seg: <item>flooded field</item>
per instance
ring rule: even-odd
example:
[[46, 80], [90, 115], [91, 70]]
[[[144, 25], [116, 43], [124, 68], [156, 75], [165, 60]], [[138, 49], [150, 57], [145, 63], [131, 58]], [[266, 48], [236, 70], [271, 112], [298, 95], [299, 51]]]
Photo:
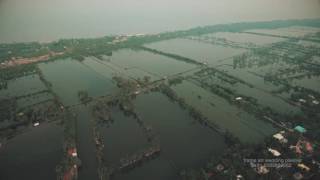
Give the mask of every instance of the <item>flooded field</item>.
[[[243, 175], [257, 174], [257, 170], [241, 163], [244, 158], [271, 157], [269, 147], [276, 147], [289, 157], [295, 153], [289, 149], [298, 146], [294, 138], [302, 138], [305, 132], [310, 133], [305, 139], [299, 141], [315, 140], [319, 135], [317, 120], [319, 116], [320, 84], [319, 73], [320, 55], [319, 28], [294, 26], [282, 28], [221, 31], [214, 30], [207, 33], [202, 29], [195, 33], [183, 32], [177, 35], [167, 34], [146, 35], [107, 37], [101, 49], [91, 49], [74, 46], [81, 43], [85, 40], [75, 40], [70, 43], [63, 44], [62, 49], [84, 53], [78, 56], [67, 54], [47, 63], [39, 62], [25, 72], [18, 73], [7, 71], [6, 62], [0, 66], [8, 79], [0, 77], [0, 179], [8, 180], [29, 179], [40, 180], [44, 179], [83, 180], [91, 179], [108, 180], [150, 179], [155, 180], [234, 179], [241, 171]], [[279, 144], [272, 139], [273, 135], [280, 132], [283, 136], [295, 133], [302, 125], [306, 130], [293, 135]], [[102, 41], [94, 40], [94, 48]], [[232, 162], [235, 158], [239, 158], [237, 163]]]
[[291, 81], [291, 84], [294, 85], [304, 87], [315, 91], [320, 93], [320, 78], [319, 76], [316, 76], [312, 77], [307, 77], [300, 79], [295, 79]]
[[52, 88], [57, 94], [65, 105], [70, 105], [78, 103], [78, 91], [87, 91], [90, 96], [101, 96], [110, 93], [115, 86], [112, 84], [111, 77], [107, 78], [99, 74], [83, 65], [77, 61], [73, 60], [63, 60], [54, 62], [51, 63], [38, 65], [43, 74], [46, 79], [52, 84]]
[[[103, 124], [99, 129], [102, 136], [104, 146], [103, 151], [103, 157], [108, 167], [113, 167], [116, 171], [123, 161], [133, 155], [138, 157], [138, 154], [151, 147], [158, 146], [162, 147], [159, 155], [133, 166], [129, 171], [114, 174], [114, 179], [124, 179], [137, 178], [142, 176], [154, 179], [176, 179], [182, 170], [199, 166], [204, 165], [207, 161], [209, 157], [216, 156], [222, 153], [226, 146], [221, 135], [205, 126], [201, 126], [197, 121], [189, 117], [188, 113], [184, 110], [176, 103], [172, 102], [164, 95], [160, 93], [143, 94], [134, 100], [135, 110], [139, 119], [124, 114], [121, 110], [116, 107], [111, 109], [111, 116], [112, 120], [110, 124]], [[145, 172], [149, 169], [155, 169], [152, 171]], [[169, 113], [161, 113], [162, 110]]]
[[237, 49], [215, 45], [208, 44], [199, 42], [197, 41], [186, 39], [174, 39], [172, 40], [164, 41], [156, 43], [146, 45], [147, 47], [165, 52], [175, 54], [193, 59], [199, 62], [206, 62], [210, 64], [211, 65], [216, 65], [223, 64], [222, 60], [230, 58], [233, 56], [238, 55], [246, 51], [242, 49]]
[[308, 27], [295, 26], [287, 28], [269, 29], [264, 29], [245, 31], [248, 32], [259, 33], [269, 35], [281, 36], [296, 37], [302, 37], [307, 35], [311, 35], [317, 32], [319, 32], [320, 29], [318, 28]]
[[17, 102], [17, 107], [20, 108], [27, 108], [29, 106], [35, 105], [40, 103], [40, 104], [47, 101], [52, 101], [54, 97], [49, 93], [46, 91], [44, 92], [42, 92], [39, 94], [34, 95], [30, 97], [26, 97], [18, 99]]
[[[145, 122], [153, 127], [154, 131], [159, 135], [159, 141], [163, 150], [161, 155], [173, 163], [174, 166], [179, 169], [184, 169], [198, 166], [206, 162], [206, 158], [212, 155], [217, 156], [224, 150], [225, 146], [222, 137], [217, 133], [206, 127], [203, 127], [193, 119], [189, 117], [188, 113], [180, 108], [178, 104], [169, 101], [164, 95], [156, 93], [145, 95], [138, 98], [135, 103], [138, 113]], [[162, 114], [161, 111], [167, 112]]]
[[[235, 134], [241, 140], [245, 142], [258, 142], [262, 140], [266, 136], [270, 135], [277, 130], [269, 124], [258, 120], [248, 114], [235, 107], [230, 106], [227, 101], [199, 87], [192, 83], [188, 82], [184, 82], [184, 83], [177, 86], [173, 87], [177, 94], [185, 99], [187, 103], [191, 104], [197, 108], [206, 116], [210, 119], [208, 120], [216, 123], [220, 127], [225, 129]], [[262, 129], [259, 127], [265, 127]]]
[[282, 41], [285, 39], [274, 37], [265, 37], [257, 35], [251, 34], [239, 33], [223, 32], [219, 32], [217, 33], [207, 34], [199, 37], [202, 39], [219, 38], [220, 38], [225, 40], [239, 43], [251, 43], [259, 46], [273, 43]]
[[[171, 58], [150, 53], [151, 52], [142, 51], [126, 50], [122, 50], [114, 53], [110, 59], [110, 63], [114, 64], [126, 71], [124, 73], [134, 74], [135, 71], [143, 72], [145, 76], [151, 76], [159, 79], [164, 76], [168, 76], [194, 68], [196, 66], [186, 63], [182, 63]], [[136, 74], [135, 78], [142, 78], [143, 76]]]
[[247, 71], [242, 69], [234, 69], [230, 66], [220, 66], [218, 69], [222, 70], [233, 76], [237, 77], [258, 88], [260, 88], [264, 90], [269, 91], [275, 90], [281, 88], [273, 84], [264, 80], [263, 78]]
[[144, 149], [148, 144], [147, 139], [143, 133], [143, 130], [139, 126], [139, 125], [134, 118], [126, 116], [117, 107], [112, 110], [112, 117], [114, 122], [108, 127], [101, 127], [101, 131], [104, 141], [105, 146], [104, 151], [104, 155], [106, 160], [108, 164], [118, 165], [122, 158], [135, 153]]
[[38, 75], [29, 75], [27, 76], [21, 77], [10, 81], [9, 80], [7, 89], [1, 90], [0, 93], [0, 97], [11, 97], [11, 98], [15, 97], [24, 96], [29, 94], [36, 93], [41, 91], [46, 90], [46, 88], [44, 84], [40, 80]]
[[79, 157], [81, 160], [83, 164], [79, 172], [79, 179], [81, 180], [81, 179], [85, 180], [89, 178], [98, 179], [98, 175], [97, 168], [98, 166], [96, 158], [96, 152], [93, 135], [92, 129], [93, 124], [92, 126], [93, 117], [91, 116], [89, 108], [84, 106], [79, 106], [76, 111], [78, 116], [77, 119], [76, 126], [77, 144]]

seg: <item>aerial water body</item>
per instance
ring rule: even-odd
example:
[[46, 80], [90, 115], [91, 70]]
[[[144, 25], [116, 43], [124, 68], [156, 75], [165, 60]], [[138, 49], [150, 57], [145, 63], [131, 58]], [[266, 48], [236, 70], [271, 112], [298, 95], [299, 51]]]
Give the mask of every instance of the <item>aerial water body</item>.
[[254, 21], [266, 21], [278, 19], [291, 19], [320, 18], [320, 4], [319, 0], [259, 0], [196, 0], [104, 0], [28, 0], [0, 0], [0, 43], [39, 41], [43, 42], [55, 40], [62, 38], [76, 38], [99, 37], [107, 35], [116, 34], [153, 33], [191, 28], [191, 27], [235, 22]]

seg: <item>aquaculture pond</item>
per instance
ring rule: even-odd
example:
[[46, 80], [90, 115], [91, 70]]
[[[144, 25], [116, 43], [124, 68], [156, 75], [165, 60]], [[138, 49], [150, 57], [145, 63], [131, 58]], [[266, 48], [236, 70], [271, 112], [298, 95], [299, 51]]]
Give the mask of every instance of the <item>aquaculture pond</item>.
[[29, 75], [17, 78], [18, 79], [13, 79], [9, 81], [8, 82], [8, 86], [6, 89], [0, 90], [0, 98], [11, 98], [15, 97], [26, 96], [30, 94], [39, 92], [45, 90], [46, 90], [46, 88], [44, 84], [41, 81], [38, 75], [34, 74], [35, 75]]
[[[170, 165], [174, 168], [177, 174], [180, 170], [199, 167], [209, 160], [210, 157], [218, 156], [222, 153], [226, 146], [224, 143], [223, 137], [218, 133], [207, 127], [202, 126], [189, 115], [187, 111], [182, 109], [177, 103], [170, 101], [165, 95], [158, 93], [151, 93], [146, 95], [138, 96], [135, 102], [135, 107], [137, 112], [144, 122], [151, 126], [153, 130], [158, 136], [161, 149], [160, 158], [167, 160]], [[169, 174], [173, 172], [171, 170], [167, 172], [163, 172], [163, 174]]]
[[237, 93], [244, 95], [248, 97], [250, 96], [256, 99], [259, 104], [265, 107], [268, 107], [272, 109], [276, 112], [278, 112], [284, 114], [296, 114], [301, 112], [298, 107], [296, 107], [290, 104], [284, 99], [281, 98], [281, 97], [266, 91], [259, 89], [255, 88], [251, 88], [247, 86], [241, 85], [237, 88]]
[[74, 112], [77, 113], [76, 130], [76, 137], [77, 135], [76, 141], [78, 149], [78, 153], [79, 157], [80, 158], [82, 163], [81, 168], [79, 171], [79, 180], [96, 179], [98, 179], [98, 173], [97, 168], [98, 166], [96, 158], [96, 149], [93, 136], [93, 123], [92, 125], [93, 118], [90, 112], [91, 112], [89, 108], [84, 105], [80, 105], [74, 109]]
[[[127, 49], [121, 50], [115, 52], [110, 58], [109, 62], [119, 67], [123, 70], [125, 74], [135, 74], [134, 72], [140, 71], [144, 75], [150, 76], [158, 79], [164, 76], [174, 75], [174, 74], [191, 69], [195, 67], [194, 65], [179, 61], [174, 59], [159, 55], [144, 51], [140, 50], [134, 50]], [[135, 78], [140, 77], [144, 77], [136, 72]]]
[[90, 97], [95, 97], [110, 94], [116, 86], [112, 82], [111, 77], [108, 78], [100, 74], [78, 61], [70, 59], [65, 59], [53, 62], [40, 64], [39, 67], [42, 72], [45, 79], [52, 85], [52, 89], [60, 98], [64, 105], [71, 105], [79, 103], [79, 99], [78, 94], [81, 91], [86, 91]]
[[216, 33], [208, 34], [200, 36], [201, 39], [209, 39], [210, 41], [210, 38], [220, 38], [225, 39], [229, 41], [240, 43], [251, 43], [260, 46], [266, 45], [282, 41], [286, 40], [285, 39], [276, 37], [269, 37], [252, 34], [241, 33], [225, 32], [220, 32]]
[[155, 43], [147, 44], [146, 47], [154, 49], [168, 53], [180, 55], [181, 56], [190, 58], [200, 62], [206, 62], [210, 64], [211, 65], [217, 65], [221, 64], [221, 61], [243, 53], [247, 50], [243, 49], [238, 49], [205, 43], [199, 42], [194, 40], [184, 39], [172, 39], [174, 40], [169, 40], [157, 42]]
[[147, 140], [146, 136], [143, 131], [142, 126], [141, 128], [136, 119], [131, 116], [127, 116], [118, 108], [112, 108], [111, 112], [112, 120], [112, 124], [106, 125], [102, 124], [99, 131], [100, 131], [103, 138], [103, 142], [105, 146], [104, 149], [104, 158], [107, 164], [115, 167], [119, 166], [120, 160], [129, 156], [137, 153], [145, 149], [150, 145]]
[[31, 96], [17, 99], [17, 107], [20, 108], [26, 108], [30, 106], [36, 105], [41, 103], [53, 100], [53, 95], [46, 91], [38, 94], [35, 94]]
[[306, 77], [298, 79], [294, 79], [289, 83], [292, 84], [294, 86], [298, 86], [307, 88], [315, 91], [320, 93], [320, 77], [318, 76], [312, 76], [310, 77]]
[[254, 87], [262, 89], [270, 92], [274, 90], [277, 90], [282, 87], [281, 85], [277, 86], [276, 86], [270, 82], [264, 80], [264, 78], [258, 75], [247, 70], [241, 69], [236, 69], [231, 66], [223, 65], [224, 66], [219, 66], [218, 69], [223, 71], [227, 73], [244, 81], [249, 84], [254, 86]]
[[147, 141], [147, 135], [137, 120], [132, 117], [125, 116], [117, 107], [112, 109], [112, 115], [113, 123], [108, 126], [100, 128], [104, 140], [104, 157], [108, 165], [112, 167], [119, 167], [120, 160], [136, 154], [156, 144], [161, 146], [161, 150], [160, 155], [148, 160], [131, 170], [126, 172], [117, 173], [114, 178], [118, 180], [135, 179], [143, 177], [148, 179], [163, 180], [173, 180], [178, 178], [180, 171], [185, 169], [196, 168], [208, 162], [211, 157], [218, 157], [226, 147], [223, 137], [215, 131], [206, 127], [202, 126], [196, 121], [190, 117], [187, 111], [182, 109], [177, 103], [171, 101], [164, 95], [160, 93], [151, 93], [138, 96], [134, 101], [135, 110], [139, 117], [152, 133], [155, 136], [153, 141]]
[[307, 27], [297, 26], [294, 26], [286, 28], [268, 29], [258, 29], [245, 31], [248, 32], [259, 33], [269, 35], [281, 36], [296, 37], [303, 37], [307, 35], [311, 35], [319, 31], [319, 28]]
[[208, 117], [209, 121], [213, 122], [221, 128], [229, 131], [237, 137], [244, 142], [254, 143], [258, 143], [266, 137], [277, 131], [272, 125], [254, 117], [251, 115], [230, 104], [224, 99], [198, 86], [191, 82], [185, 81], [183, 83], [173, 87], [178, 96], [184, 98], [187, 103], [193, 106], [207, 117]]
[[39, 126], [32, 128], [31, 127], [17, 136], [13, 138], [8, 140], [4, 147], [0, 148], [0, 179], [7, 180], [19, 180], [24, 179], [41, 180], [56, 180], [57, 175], [56, 172], [56, 166], [59, 164], [63, 157], [63, 132], [62, 128], [59, 124], [55, 123], [44, 123]]
[[206, 78], [202, 78], [202, 82], [203, 81], [211, 85], [218, 85], [229, 89], [233, 91], [238, 96], [242, 96], [255, 98], [260, 105], [271, 108], [272, 109], [277, 112], [279, 112], [285, 114], [291, 114], [295, 113], [300, 112], [298, 108], [286, 102], [285, 101], [285, 100], [274, 94], [258, 87], [251, 87], [245, 84], [239, 82], [234, 84], [228, 82], [223, 80], [220, 76], [216, 75], [216, 76], [212, 75], [211, 76]]
[[121, 70], [117, 67], [111, 65], [113, 64], [107, 63], [109, 58], [111, 57], [107, 57], [103, 56], [102, 59], [102, 60], [95, 57], [87, 57], [80, 63], [86, 67], [96, 73], [102, 77], [104, 77], [107, 79], [111, 79], [116, 73], [120, 71]]

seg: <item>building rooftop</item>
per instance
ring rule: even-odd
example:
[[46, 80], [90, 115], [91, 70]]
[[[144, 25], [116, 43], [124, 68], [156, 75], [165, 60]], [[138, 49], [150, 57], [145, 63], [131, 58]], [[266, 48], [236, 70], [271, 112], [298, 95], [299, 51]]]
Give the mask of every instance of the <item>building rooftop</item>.
[[293, 129], [301, 133], [305, 133], [306, 131], [307, 130], [303, 127], [299, 125], [297, 126]]

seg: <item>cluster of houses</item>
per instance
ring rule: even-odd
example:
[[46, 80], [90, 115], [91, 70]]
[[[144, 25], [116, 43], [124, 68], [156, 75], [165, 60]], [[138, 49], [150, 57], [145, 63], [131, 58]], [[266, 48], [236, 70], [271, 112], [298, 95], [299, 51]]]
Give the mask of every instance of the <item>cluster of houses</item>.
[[[314, 178], [319, 173], [320, 163], [317, 158], [317, 152], [319, 156], [319, 148], [317, 142], [312, 141], [305, 137], [307, 130], [303, 126], [299, 125], [292, 129], [278, 132], [271, 137], [265, 147], [265, 151], [256, 152], [254, 156], [261, 159], [249, 163], [251, 169], [247, 172], [242, 172], [241, 167], [231, 165], [232, 169], [235, 169], [238, 174], [232, 175], [235, 179], [240, 180], [246, 178], [247, 173], [252, 170], [256, 175], [256, 177], [265, 177], [268, 179], [278, 177], [275, 179], [289, 179], [298, 180]], [[206, 174], [207, 179], [213, 179], [217, 178], [217, 175], [227, 175], [230, 169], [230, 167], [226, 167], [231, 162], [222, 160], [221, 163], [217, 164], [214, 169], [210, 169]], [[237, 155], [245, 158], [248, 154], [240, 154]]]
[[319, 100], [316, 99], [316, 97], [310, 94], [305, 98], [299, 98], [298, 101], [300, 104], [307, 104], [318, 105], [320, 104]]
[[108, 42], [108, 44], [115, 44], [127, 41], [129, 38], [134, 37], [138, 37], [145, 36], [145, 34], [127, 34], [129, 35], [124, 35], [116, 36], [112, 42]]
[[[298, 160], [296, 161], [289, 161], [289, 167], [284, 168], [292, 168], [293, 173], [292, 175], [292, 179], [299, 180], [309, 177], [313, 176], [312, 168], [319, 167], [320, 163], [312, 156], [317, 146], [314, 144], [303, 135], [307, 130], [302, 126], [296, 126], [293, 132], [287, 131], [282, 131], [273, 135], [273, 140], [278, 141], [266, 150], [275, 158], [283, 159], [283, 158], [287, 159], [289, 157], [293, 160]], [[264, 165], [260, 165], [256, 170], [257, 173], [262, 175], [270, 173], [270, 167]], [[313, 172], [319, 171], [314, 169]], [[294, 157], [289, 156], [294, 154]]]
[[81, 162], [79, 158], [78, 159], [77, 149], [74, 147], [72, 147], [67, 150], [67, 152], [68, 158], [71, 159], [71, 165], [64, 174], [63, 176], [63, 180], [72, 180], [77, 178], [78, 174], [78, 167], [82, 166], [81, 165]]

